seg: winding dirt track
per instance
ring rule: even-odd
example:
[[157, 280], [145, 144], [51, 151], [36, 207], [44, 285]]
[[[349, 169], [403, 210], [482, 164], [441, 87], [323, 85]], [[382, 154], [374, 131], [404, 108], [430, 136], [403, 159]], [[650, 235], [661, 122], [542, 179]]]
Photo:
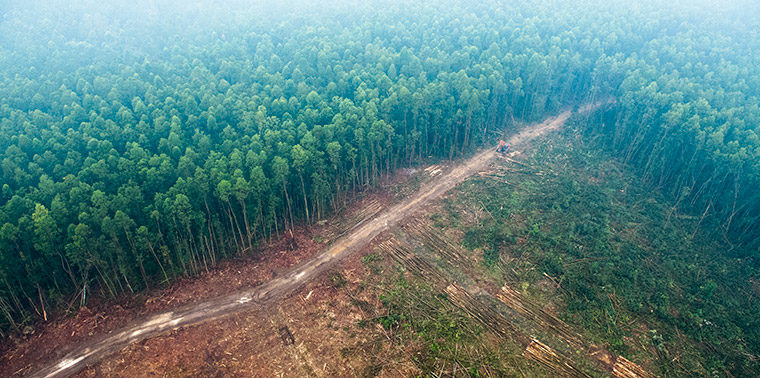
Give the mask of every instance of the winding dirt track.
[[[51, 362], [30, 375], [30, 377], [64, 377], [74, 374], [87, 365], [121, 349], [128, 345], [180, 327], [198, 324], [240, 311], [266, 307], [297, 289], [347, 256], [367, 245], [378, 235], [440, 196], [475, 173], [485, 168], [496, 152], [490, 149], [474, 156], [467, 161], [422, 187], [418, 193], [387, 209], [375, 217], [360, 224], [317, 256], [294, 267], [285, 274], [254, 288], [151, 316], [135, 322], [131, 325], [79, 346], [60, 360]], [[507, 140], [511, 145], [517, 147], [537, 137], [562, 126], [572, 113], [567, 111], [540, 124], [533, 124]], [[581, 107], [578, 112], [585, 112], [601, 105], [595, 104]]]

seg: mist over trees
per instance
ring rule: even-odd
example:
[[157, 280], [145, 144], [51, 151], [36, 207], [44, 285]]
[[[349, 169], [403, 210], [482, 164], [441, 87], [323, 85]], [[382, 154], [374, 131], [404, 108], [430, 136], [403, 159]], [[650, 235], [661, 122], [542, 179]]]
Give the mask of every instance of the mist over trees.
[[[352, 196], [374, 186], [383, 174], [432, 159], [455, 159], [493, 141], [505, 127], [542, 118], [564, 108], [613, 97], [618, 101], [588, 119], [584, 133], [641, 174], [643, 184], [668, 194], [676, 210], [704, 216], [717, 235], [736, 245], [729, 253], [744, 259], [757, 273], [760, 238], [760, 129], [760, 57], [756, 3], [736, 3], [719, 7], [690, 2], [644, 2], [633, 6], [591, 0], [560, 5], [552, 2], [344, 2], [251, 4], [247, 2], [97, 2], [40, 1], [21, 4], [4, 3], [0, 25], [0, 309], [4, 330], [47, 315], [53, 309], [71, 309], [86, 303], [88, 296], [118, 298], [212, 268], [220, 259], [253, 251], [258, 242], [279, 236], [296, 223], [314, 224], [344, 206]], [[757, 353], [759, 335], [750, 336]]]

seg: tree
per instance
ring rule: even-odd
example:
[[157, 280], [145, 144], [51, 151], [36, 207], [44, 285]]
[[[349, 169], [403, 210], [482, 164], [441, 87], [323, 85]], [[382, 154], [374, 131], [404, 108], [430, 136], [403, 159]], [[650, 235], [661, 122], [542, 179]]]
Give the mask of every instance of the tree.
[[247, 181], [242, 177], [238, 177], [233, 188], [233, 193], [238, 202], [241, 206], [246, 230], [246, 238], [248, 242], [248, 249], [252, 249], [251, 238], [251, 232], [247, 216], [247, 207], [246, 205], [250, 191], [249, 185]]
[[291, 158], [293, 162], [293, 166], [298, 173], [301, 184], [304, 203], [304, 210], [306, 215], [306, 219], [307, 223], [310, 223], [309, 209], [303, 175], [306, 170], [307, 165], [311, 159], [310, 155], [304, 148], [297, 144], [298, 145], [293, 146], [291, 153]]
[[289, 196], [287, 190], [287, 182], [290, 168], [286, 159], [279, 156], [275, 156], [272, 161], [272, 168], [274, 175], [274, 179], [282, 184], [282, 188], [289, 216], [288, 221], [289, 219], [288, 228], [292, 228], [294, 222]]

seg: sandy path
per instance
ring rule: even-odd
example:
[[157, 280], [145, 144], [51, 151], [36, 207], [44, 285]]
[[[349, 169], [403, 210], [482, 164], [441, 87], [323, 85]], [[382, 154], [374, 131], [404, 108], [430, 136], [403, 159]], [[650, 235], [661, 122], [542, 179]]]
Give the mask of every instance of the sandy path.
[[[424, 186], [414, 195], [380, 213], [374, 218], [359, 225], [316, 257], [297, 265], [285, 274], [254, 288], [141, 319], [128, 326], [79, 346], [60, 360], [52, 362], [29, 375], [33, 377], [62, 377], [74, 374], [85, 366], [121, 349], [128, 345], [182, 326], [189, 326], [241, 311], [264, 307], [287, 295], [350, 254], [361, 249], [382, 232], [387, 230], [428, 203], [437, 198], [475, 173], [485, 168], [495, 153], [493, 148], [480, 153]], [[567, 111], [542, 123], [529, 126], [508, 140], [511, 145], [516, 147], [562, 126], [572, 113]], [[597, 107], [589, 105], [579, 108], [581, 112]]]

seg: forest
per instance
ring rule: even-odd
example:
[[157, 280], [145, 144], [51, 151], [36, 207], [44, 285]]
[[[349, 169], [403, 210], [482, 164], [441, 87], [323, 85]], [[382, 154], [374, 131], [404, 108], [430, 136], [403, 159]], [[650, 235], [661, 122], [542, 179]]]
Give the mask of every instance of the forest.
[[[55, 313], [72, 312], [95, 297], [106, 300], [127, 296], [211, 269], [223, 258], [255, 252], [258, 244], [279, 237], [297, 224], [312, 225], [341, 209], [392, 171], [426, 162], [461, 158], [481, 147], [491, 148], [505, 129], [593, 101], [615, 100], [584, 120], [578, 131], [596, 146], [638, 173], [642, 188], [662, 193], [672, 204], [671, 213], [693, 215], [710, 235], [731, 245], [724, 254], [740, 261], [745, 270], [734, 273], [748, 281], [760, 280], [760, 136], [760, 5], [738, 1], [728, 5], [681, 1], [607, 2], [590, 0], [559, 4], [554, 2], [438, 1], [403, 4], [391, 1], [257, 4], [239, 1], [170, 3], [162, 1], [146, 2], [142, 8], [119, 1], [104, 6], [91, 0], [72, 3], [61, 1], [7, 2], [0, 11], [0, 327], [3, 334], [34, 321], [47, 320]], [[745, 329], [757, 355], [758, 333]]]

